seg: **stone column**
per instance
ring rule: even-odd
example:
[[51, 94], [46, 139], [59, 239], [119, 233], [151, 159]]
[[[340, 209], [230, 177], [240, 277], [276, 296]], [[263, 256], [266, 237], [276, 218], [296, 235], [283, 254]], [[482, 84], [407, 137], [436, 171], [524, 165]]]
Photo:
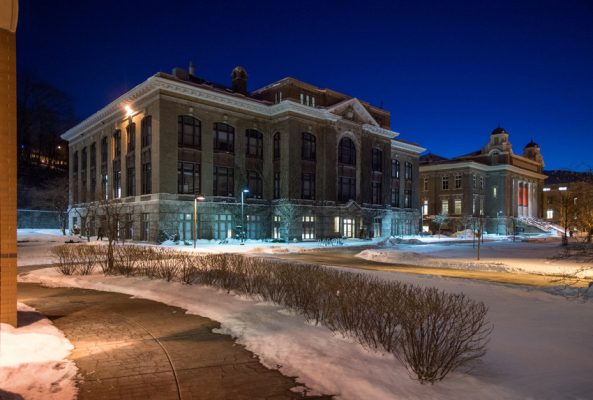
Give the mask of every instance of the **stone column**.
[[0, 195], [0, 323], [6, 323], [16, 326], [17, 320], [16, 303], [17, 297], [16, 264], [17, 260], [16, 231], [16, 181], [17, 177], [16, 142], [17, 131], [16, 108], [16, 39], [15, 35], [18, 16], [18, 0], [5, 0], [0, 5], [0, 98], [4, 100], [0, 104], [0, 139]]

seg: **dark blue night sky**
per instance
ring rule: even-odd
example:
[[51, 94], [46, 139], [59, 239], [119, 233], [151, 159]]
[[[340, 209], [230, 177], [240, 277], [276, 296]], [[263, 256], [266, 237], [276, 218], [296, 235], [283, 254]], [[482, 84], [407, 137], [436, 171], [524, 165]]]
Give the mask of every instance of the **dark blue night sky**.
[[263, 2], [241, 1], [67, 1], [21, 0], [18, 36], [18, 66], [68, 92], [75, 99], [77, 115], [83, 119], [157, 71], [169, 72], [173, 66], [185, 67], [193, 59], [198, 75], [214, 82], [229, 83], [232, 67], [243, 64], [250, 76], [249, 90], [288, 76], [340, 91], [383, 107], [392, 112], [392, 130], [442, 156], [455, 156], [478, 149], [487, 142], [490, 131], [499, 124], [508, 130], [517, 154], [532, 137], [541, 146], [547, 169], [568, 168], [581, 170], [593, 165], [593, 1], [394, 1], [390, 2], [360, 1], [283, 1]]

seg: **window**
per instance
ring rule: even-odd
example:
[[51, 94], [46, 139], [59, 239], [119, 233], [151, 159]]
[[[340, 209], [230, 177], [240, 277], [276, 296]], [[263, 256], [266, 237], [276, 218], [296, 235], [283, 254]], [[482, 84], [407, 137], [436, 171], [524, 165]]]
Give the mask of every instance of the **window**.
[[302, 239], [305, 240], [310, 239], [314, 239], [315, 237], [315, 217], [313, 216], [303, 216], [302, 219]]
[[118, 160], [114, 160], [113, 167], [113, 194], [114, 198], [120, 198], [121, 196], [121, 164]]
[[411, 189], [408, 189], [404, 190], [404, 208], [411, 208], [412, 191]]
[[351, 177], [341, 176], [338, 179], [338, 199], [341, 201], [347, 201], [356, 198], [356, 191], [355, 178]]
[[482, 189], [483, 190], [485, 186], [485, 180], [483, 176], [480, 176], [480, 180], [479, 178], [480, 184], [480, 189]]
[[250, 191], [249, 196], [253, 198], [261, 199], [263, 196], [262, 178], [260, 174], [256, 171], [247, 171], [247, 184]]
[[462, 200], [460, 199], [455, 199], [454, 202], [454, 212], [456, 215], [460, 215], [462, 212]]
[[280, 172], [274, 172], [274, 178], [273, 197], [275, 199], [279, 199], [280, 197], [281, 190], [280, 181]]
[[400, 164], [399, 160], [391, 160], [391, 178], [394, 179], [399, 179], [400, 177]]
[[141, 213], [141, 241], [145, 241], [149, 240], [150, 236], [150, 225], [149, 214], [147, 213]]
[[189, 162], [178, 162], [178, 171], [177, 175], [178, 181], [178, 193], [183, 194], [196, 194], [200, 193], [200, 164]]
[[412, 163], [408, 162], [406, 162], [405, 165], [405, 179], [408, 180], [412, 180]]
[[135, 196], [135, 168], [133, 163], [131, 164], [127, 164], [126, 173], [126, 195], [129, 196]]
[[84, 147], [81, 152], [81, 169], [83, 172], [84, 173], [86, 171], [87, 167], [87, 157], [88, 159], [87, 152], [87, 147]]
[[184, 115], [180, 115], [178, 118], [178, 146], [185, 146], [197, 148], [201, 148], [201, 121], [191, 116]]
[[72, 157], [73, 169], [73, 173], [76, 174], [78, 173], [78, 152], [79, 151], [75, 151]]
[[492, 188], [492, 195], [495, 200], [497, 197], [497, 188], [496, 186]]
[[141, 193], [142, 195], [146, 194], [150, 194], [152, 191], [152, 180], [151, 157], [151, 150], [149, 149], [143, 151], [141, 157]]
[[300, 104], [304, 104], [304, 93], [300, 93]]
[[302, 135], [302, 160], [315, 161], [316, 157], [316, 140], [315, 136], [309, 133], [303, 132]]
[[126, 239], [131, 240], [134, 236], [134, 230], [133, 215], [131, 214], [124, 214], [122, 220], [123, 218], [123, 232], [122, 236]]
[[462, 175], [460, 174], [456, 174], [455, 177], [455, 189], [461, 189], [462, 187]]
[[423, 202], [422, 209], [422, 215], [428, 215], [428, 200], [424, 200]]
[[447, 199], [443, 199], [441, 202], [441, 213], [444, 214], [448, 214], [449, 212], [449, 203]]
[[127, 153], [129, 153], [133, 152], [135, 148], [136, 130], [136, 125], [135, 123], [131, 123], [126, 127], [127, 145]]
[[273, 230], [272, 235], [273, 239], [280, 239], [281, 237], [281, 217], [277, 215], [273, 215]]
[[221, 152], [234, 153], [234, 128], [228, 124], [222, 123], [214, 123], [214, 151]]
[[152, 139], [152, 117], [150, 116], [145, 116], [141, 121], [141, 145], [143, 148], [151, 145]]
[[232, 216], [229, 214], [215, 214], [214, 229], [214, 238], [219, 240], [228, 238], [232, 237]]
[[246, 156], [261, 159], [263, 158], [263, 137], [262, 133], [256, 130], [250, 129], [246, 129]]
[[234, 197], [234, 172], [233, 168], [214, 166], [214, 192], [214, 196]]
[[96, 142], [94, 142], [91, 144], [90, 151], [90, 167], [92, 168], [96, 168]]
[[340, 140], [338, 151], [338, 162], [342, 164], [351, 165], [356, 165], [356, 150], [354, 142], [349, 138], [345, 137]]
[[190, 241], [194, 239], [193, 234], [193, 214], [179, 214], [179, 226], [178, 231], [180, 234], [180, 239], [186, 241]]
[[394, 207], [400, 207], [400, 192], [399, 187], [393, 188], [392, 186], [391, 193], [391, 206]]
[[429, 189], [429, 178], [426, 178], [426, 176], [423, 180], [423, 189], [424, 191], [428, 191]]
[[448, 190], [449, 188], [449, 177], [447, 176], [442, 176], [442, 190]]
[[472, 188], [475, 189], [477, 188], [477, 179], [476, 175], [472, 175]]
[[106, 200], [108, 199], [108, 176], [107, 165], [102, 165], [101, 170], [101, 189], [102, 195], [101, 197]]
[[273, 137], [273, 156], [274, 160], [279, 160], [281, 156], [280, 139], [280, 133], [276, 132]]
[[554, 210], [552, 209], [548, 209], [546, 213], [546, 218], [549, 219], [553, 219], [554, 217]]
[[302, 173], [302, 199], [308, 199], [315, 200], [315, 173]]
[[380, 149], [374, 148], [372, 150], [372, 171], [378, 172], [382, 172], [382, 152]]
[[120, 130], [116, 130], [113, 134], [113, 159], [117, 159], [120, 158], [121, 152], [121, 132]]
[[354, 237], [354, 219], [350, 218], [344, 218], [342, 222], [342, 227], [343, 237], [350, 237], [348, 238]]
[[96, 193], [96, 185], [97, 181], [96, 170], [95, 166], [90, 169], [90, 197], [89, 201], [95, 201]]
[[373, 182], [371, 183], [372, 195], [372, 203], [375, 204], [381, 204], [382, 200], [381, 191], [382, 187], [381, 182]]
[[262, 230], [262, 219], [260, 215], [246, 215], [246, 235], [247, 239], [259, 239], [263, 237]]
[[479, 200], [479, 211], [480, 215], [483, 215], [484, 213], [484, 199], [482, 196]]
[[107, 163], [108, 157], [108, 152], [107, 137], [103, 137], [101, 141], [101, 163]]

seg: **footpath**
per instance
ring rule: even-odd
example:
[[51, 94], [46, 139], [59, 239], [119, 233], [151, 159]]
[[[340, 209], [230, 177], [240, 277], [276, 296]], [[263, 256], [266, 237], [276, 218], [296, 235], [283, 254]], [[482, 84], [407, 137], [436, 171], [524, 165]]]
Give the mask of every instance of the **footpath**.
[[37, 284], [18, 283], [18, 301], [33, 307], [53, 321], [75, 347], [70, 357], [79, 368], [79, 399], [160, 399], [188, 400], [195, 399], [219, 400], [226, 399], [331, 399], [331, 396], [306, 396], [307, 389], [292, 379], [262, 365], [254, 354], [234, 342], [231, 336], [213, 333], [212, 329], [220, 327], [217, 322], [199, 316], [186, 314], [185, 310], [149, 300], [139, 299], [116, 293], [70, 288], [48, 288]]

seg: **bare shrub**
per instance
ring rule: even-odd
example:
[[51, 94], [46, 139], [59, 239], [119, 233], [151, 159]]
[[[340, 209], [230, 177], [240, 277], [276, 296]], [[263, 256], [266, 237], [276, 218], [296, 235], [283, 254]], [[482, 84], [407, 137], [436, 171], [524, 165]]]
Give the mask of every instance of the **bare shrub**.
[[74, 255], [72, 250], [72, 246], [68, 245], [62, 245], [51, 248], [52, 253], [58, 258], [58, 261], [56, 269], [63, 275], [71, 275], [75, 273], [77, 268]]
[[402, 337], [400, 351], [396, 352], [396, 356], [402, 361], [410, 373], [422, 382], [434, 382], [442, 380], [450, 371], [479, 358], [485, 354], [491, 327], [486, 320], [487, 309], [483, 303], [470, 300], [463, 294], [449, 294], [433, 288], [412, 288], [406, 298], [406, 304], [402, 329]]

